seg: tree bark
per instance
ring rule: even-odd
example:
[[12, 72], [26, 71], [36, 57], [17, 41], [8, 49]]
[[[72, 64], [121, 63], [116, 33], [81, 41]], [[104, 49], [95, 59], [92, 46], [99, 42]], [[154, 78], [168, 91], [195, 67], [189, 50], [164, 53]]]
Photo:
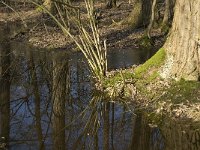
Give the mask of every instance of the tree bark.
[[170, 15], [170, 0], [165, 0], [165, 10], [163, 19], [162, 26], [166, 26], [167, 25], [168, 26]]
[[163, 32], [167, 32], [169, 31], [169, 27], [171, 26], [174, 14], [174, 10], [175, 0], [165, 0], [165, 7], [164, 16], [162, 21], [161, 28]]
[[131, 28], [135, 29], [139, 27], [146, 26], [150, 23], [149, 22], [151, 14], [151, 0], [136, 0], [134, 5], [133, 10], [129, 16], [125, 21], [125, 23], [128, 23], [131, 27]]
[[153, 0], [152, 6], [151, 17], [150, 22], [147, 29], [147, 35], [150, 40], [151, 36], [150, 33], [153, 26], [154, 21], [155, 17], [155, 9], [157, 0]]
[[200, 8], [200, 1], [198, 0], [194, 0], [190, 1], [186, 0], [182, 0], [180, 1], [176, 1], [174, 19], [173, 21], [171, 33], [168, 38], [164, 46], [165, 49], [167, 54], [167, 59], [162, 71], [161, 76], [165, 78], [171, 77], [176, 79], [180, 79], [182, 78], [188, 80], [199, 80], [200, 76]]

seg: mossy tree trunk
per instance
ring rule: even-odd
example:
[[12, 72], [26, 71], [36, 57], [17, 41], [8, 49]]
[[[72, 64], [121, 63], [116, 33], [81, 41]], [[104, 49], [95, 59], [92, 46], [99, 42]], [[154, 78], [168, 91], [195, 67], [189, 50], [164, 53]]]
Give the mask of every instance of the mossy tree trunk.
[[190, 1], [186, 0], [182, 0], [180, 1], [176, 1], [174, 18], [171, 32], [164, 46], [165, 49], [167, 54], [167, 58], [166, 63], [163, 70], [161, 74], [164, 78], [171, 77], [178, 79], [182, 78], [188, 80], [199, 80], [200, 76], [200, 8], [200, 1], [198, 0], [194, 0]]
[[150, 0], [136, 0], [133, 6], [133, 10], [129, 16], [125, 21], [125, 23], [128, 23], [133, 29], [143, 26], [147, 26], [149, 23], [150, 18], [151, 14], [151, 9], [152, 1]]

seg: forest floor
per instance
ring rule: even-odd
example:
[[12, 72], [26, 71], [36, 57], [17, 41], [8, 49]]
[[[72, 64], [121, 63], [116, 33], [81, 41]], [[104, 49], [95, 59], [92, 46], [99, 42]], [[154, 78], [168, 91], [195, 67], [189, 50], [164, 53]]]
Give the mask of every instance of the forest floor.
[[[149, 115], [156, 114], [155, 116], [164, 115], [170, 116], [176, 120], [191, 120], [194, 122], [200, 122], [200, 84], [195, 82], [190, 82], [182, 81], [178, 82], [170, 81], [166, 82], [159, 78], [151, 71], [150, 76], [148, 72], [145, 77], [137, 81], [138, 85], [137, 86], [137, 103], [142, 108], [149, 110]], [[13, 41], [21, 41], [26, 42], [38, 48], [59, 49], [73, 49], [75, 46], [73, 42], [69, 40], [55, 24], [49, 23], [49, 19], [51, 23], [52, 21], [49, 16], [37, 11], [35, 6], [21, 3], [21, 5], [17, 4], [18, 7], [14, 7], [15, 12], [12, 11], [8, 13], [7, 9], [0, 7], [0, 24], [2, 24], [19, 21], [24, 22], [23, 25], [28, 25], [20, 30], [11, 37]], [[144, 35], [145, 31], [143, 28], [133, 30], [125, 25], [121, 25], [120, 22], [129, 16], [130, 12], [132, 11], [133, 5], [126, 1], [122, 1], [118, 3], [118, 8], [106, 9], [103, 1], [95, 4], [95, 8], [101, 10], [101, 13], [99, 21], [99, 28], [102, 38], [107, 40], [108, 50], [123, 49], [134, 49], [142, 46], [140, 42]], [[152, 32], [152, 36], [154, 40], [153, 45], [156, 47], [161, 47], [164, 42], [165, 36], [161, 33], [159, 29], [154, 29]], [[111, 74], [110, 78], [114, 81], [109, 82], [116, 85], [118, 87], [119, 80], [122, 81], [121, 74], [116, 72]], [[132, 78], [134, 81], [134, 69], [132, 68], [123, 71], [125, 77], [128, 81]], [[76, 3], [75, 4], [80, 6], [84, 6], [84, 2]], [[131, 86], [132, 90], [136, 88]], [[156, 76], [156, 80], [152, 80], [155, 78]], [[131, 96], [135, 98], [135, 95]]]
[[[12, 11], [8, 13], [3, 9], [0, 8], [0, 23], [19, 21], [23, 20], [23, 21], [27, 26], [17, 33], [15, 33], [12, 37], [13, 40], [22, 41], [26, 41], [32, 45], [39, 48], [60, 49], [70, 49], [74, 48], [73, 41], [63, 34], [61, 30], [54, 24], [52, 20], [47, 14], [41, 13], [31, 4], [25, 4], [21, 3], [21, 5], [15, 4], [19, 7], [13, 7], [15, 12]], [[118, 1], [118, 8], [107, 9], [105, 6], [105, 2], [101, 1], [95, 4], [95, 9], [99, 11], [99, 15], [98, 24], [100, 32], [102, 39], [106, 39], [107, 45], [108, 50], [121, 49], [129, 49], [138, 48], [140, 45], [140, 39], [143, 38], [145, 31], [143, 28], [137, 30], [133, 30], [125, 25], [121, 25], [120, 22], [127, 18], [129, 14], [133, 9], [133, 5], [126, 1]], [[152, 36], [154, 40], [153, 46], [158, 47], [162, 45], [164, 37], [160, 31], [160, 29], [152, 30]], [[74, 5], [76, 6], [80, 6], [80, 8], [84, 8], [84, 2], [75, 2]], [[85, 10], [82, 11], [85, 12]]]

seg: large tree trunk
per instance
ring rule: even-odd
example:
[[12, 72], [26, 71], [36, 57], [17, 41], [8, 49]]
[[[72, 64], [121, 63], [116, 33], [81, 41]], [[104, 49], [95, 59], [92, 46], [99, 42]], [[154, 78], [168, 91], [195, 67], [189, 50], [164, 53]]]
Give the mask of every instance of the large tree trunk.
[[200, 1], [198, 0], [191, 0], [193, 1], [185, 0], [179, 0], [181, 1], [176, 1], [175, 8], [174, 20], [173, 21], [171, 33], [164, 46], [165, 49], [167, 53], [167, 58], [166, 63], [162, 72], [161, 75], [163, 78], [172, 77], [178, 79], [183, 78], [187, 80], [199, 80], [200, 74], [200, 8]]
[[125, 23], [128, 23], [133, 29], [143, 26], [147, 26], [149, 23], [150, 18], [151, 14], [151, 2], [152, 4], [151, 0], [136, 0], [133, 7], [133, 10], [129, 16], [125, 21]]

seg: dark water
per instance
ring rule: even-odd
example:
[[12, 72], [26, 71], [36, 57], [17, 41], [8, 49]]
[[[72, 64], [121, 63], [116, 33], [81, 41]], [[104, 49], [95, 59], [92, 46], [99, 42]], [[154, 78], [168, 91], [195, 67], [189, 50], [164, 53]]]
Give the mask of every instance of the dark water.
[[[150, 127], [145, 117], [140, 114], [134, 114], [134, 107], [125, 103], [119, 101], [114, 103], [105, 97], [104, 94], [95, 90], [90, 79], [90, 73], [83, 57], [81, 53], [70, 54], [65, 51], [54, 51], [35, 49], [23, 43], [12, 43], [5, 37], [11, 33], [10, 28], [1, 30], [0, 51], [0, 119], [0, 149], [20, 150], [53, 149], [57, 150], [70, 149], [83, 149], [88, 150], [92, 149], [117, 150], [126, 150], [130, 149], [137, 150], [162, 150], [166, 149], [170, 150], [177, 149], [199, 149], [200, 139], [199, 130], [193, 128], [189, 125], [180, 124], [168, 121], [161, 127]], [[108, 65], [109, 69], [126, 68], [134, 64], [138, 64], [143, 62], [151, 56], [154, 52], [137, 49], [133, 50], [115, 51], [108, 53]]]

